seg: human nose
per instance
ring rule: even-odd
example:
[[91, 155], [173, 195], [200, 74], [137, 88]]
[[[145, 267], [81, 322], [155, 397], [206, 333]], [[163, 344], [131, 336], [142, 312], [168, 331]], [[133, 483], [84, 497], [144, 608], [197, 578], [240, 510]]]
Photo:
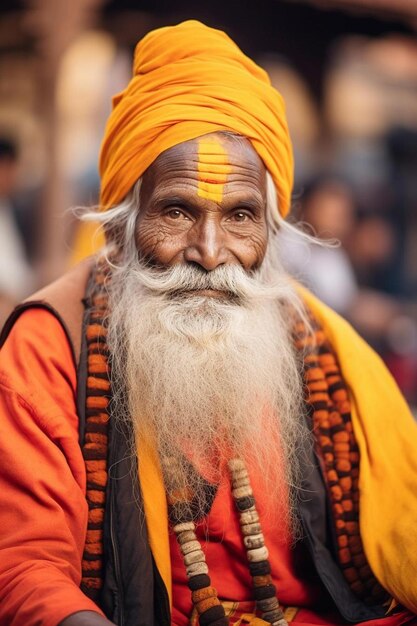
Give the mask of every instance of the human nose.
[[210, 271], [227, 262], [227, 250], [225, 244], [225, 235], [220, 225], [213, 220], [207, 220], [202, 223], [197, 225], [190, 231], [186, 249], [184, 253], [184, 259], [188, 262], [193, 262], [198, 264], [206, 270]]

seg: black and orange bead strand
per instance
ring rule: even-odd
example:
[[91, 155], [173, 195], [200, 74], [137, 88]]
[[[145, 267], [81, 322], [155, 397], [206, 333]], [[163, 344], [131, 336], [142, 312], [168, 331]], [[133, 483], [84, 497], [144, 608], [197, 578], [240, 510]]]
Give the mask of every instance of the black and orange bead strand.
[[108, 410], [111, 394], [109, 364], [109, 352], [106, 339], [107, 331], [104, 320], [107, 314], [108, 304], [104, 284], [109, 279], [104, 267], [99, 267], [95, 270], [94, 283], [88, 297], [88, 316], [86, 328], [87, 352], [87, 375], [85, 432], [82, 450], [85, 461], [87, 486], [86, 495], [88, 506], [88, 518], [86, 540], [82, 562], [82, 575], [81, 588], [86, 595], [93, 599], [97, 598], [102, 586], [103, 576], [103, 528], [107, 479], [107, 463], [109, 414]]
[[337, 555], [344, 576], [353, 592], [370, 604], [374, 604], [385, 599], [386, 594], [373, 575], [365, 556], [359, 530], [359, 491], [358, 487], [359, 469], [359, 452], [354, 436], [351, 415], [351, 406], [347, 389], [342, 377], [337, 360], [323, 332], [315, 320], [311, 319], [313, 334], [300, 321], [295, 327], [295, 345], [303, 354], [307, 404], [310, 408], [318, 455], [322, 458], [325, 471], [325, 476], [333, 513], [337, 542]]

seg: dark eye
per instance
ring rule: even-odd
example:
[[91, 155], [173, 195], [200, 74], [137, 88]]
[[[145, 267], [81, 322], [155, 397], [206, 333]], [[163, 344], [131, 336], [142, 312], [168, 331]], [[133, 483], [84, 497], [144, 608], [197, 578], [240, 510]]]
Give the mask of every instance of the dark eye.
[[248, 214], [246, 212], [242, 211], [239, 211], [233, 214], [233, 220], [236, 222], [244, 222], [248, 220], [249, 218]]
[[165, 214], [172, 219], [177, 220], [183, 218], [183, 219], [187, 219], [187, 216], [179, 209], [171, 209]]

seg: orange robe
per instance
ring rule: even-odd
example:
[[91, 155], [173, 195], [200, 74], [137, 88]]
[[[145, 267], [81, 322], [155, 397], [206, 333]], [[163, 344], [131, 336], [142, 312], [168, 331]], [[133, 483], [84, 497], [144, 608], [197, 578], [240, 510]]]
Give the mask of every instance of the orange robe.
[[[52, 314], [44, 310], [31, 310], [24, 313], [13, 328], [0, 355], [0, 406], [1, 422], [0, 453], [0, 624], [11, 626], [55, 626], [67, 616], [77, 611], [92, 610], [101, 613], [97, 606], [80, 591], [81, 563], [87, 520], [85, 465], [78, 442], [78, 421], [75, 402], [76, 372], [70, 347], [62, 327]], [[224, 484], [220, 488], [210, 514], [199, 530], [201, 539], [205, 541], [207, 526], [209, 531], [209, 542], [204, 547], [214, 584], [223, 599], [251, 600], [250, 582], [236, 516], [233, 509], [229, 486]], [[293, 621], [298, 624], [343, 624], [342, 620], [327, 608], [315, 612], [324, 593], [312, 572], [307, 555], [288, 549], [287, 530], [278, 520], [270, 519], [266, 514], [263, 524], [274, 577], [282, 603], [304, 607]], [[185, 573], [177, 547], [171, 537], [171, 556], [173, 576], [173, 623], [183, 626], [187, 623], [191, 607], [189, 590], [186, 586]], [[372, 622], [373, 626], [397, 626], [417, 623], [417, 618], [406, 610], [397, 615]], [[260, 512], [264, 509], [262, 493], [254, 476], [253, 483]]]
[[78, 441], [78, 421], [75, 402], [76, 372], [70, 347], [62, 327], [53, 315], [43, 310], [31, 310], [24, 313], [13, 328], [0, 354], [0, 414], [1, 418], [0, 457], [0, 624], [6, 626], [56, 626], [62, 619], [77, 611], [86, 610], [101, 611], [80, 591], [81, 563], [87, 522], [86, 483], [84, 462]]

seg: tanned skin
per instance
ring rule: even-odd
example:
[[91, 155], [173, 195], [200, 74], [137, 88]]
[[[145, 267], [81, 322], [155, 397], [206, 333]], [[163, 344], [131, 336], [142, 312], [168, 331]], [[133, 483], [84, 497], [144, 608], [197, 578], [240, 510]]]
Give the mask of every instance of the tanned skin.
[[199, 153], [199, 144], [204, 138], [194, 140], [180, 144], [161, 154], [144, 174], [140, 199], [140, 212], [138, 216], [136, 238], [137, 248], [146, 259], [156, 265], [165, 267], [181, 263], [196, 263], [209, 272], [222, 264], [238, 264], [249, 271], [260, 266], [265, 255], [267, 243], [266, 202], [266, 172], [263, 163], [248, 141], [214, 134], [209, 137], [217, 137], [222, 151], [226, 153], [229, 171], [220, 198], [217, 193], [218, 201], [202, 195], [215, 197], [216, 182], [212, 182], [213, 194], [201, 194], [202, 165], [205, 179], [209, 176], [210, 164], [202, 164], [202, 157]]
[[[136, 234], [136, 246], [142, 256], [155, 266], [165, 267], [183, 263], [195, 263], [208, 272], [223, 264], [238, 264], [248, 271], [258, 268], [262, 262], [267, 248], [266, 195], [266, 171], [262, 161], [247, 140], [230, 138], [223, 135], [212, 135], [180, 144], [162, 153], [144, 173], [140, 197], [140, 212], [138, 216]], [[94, 611], [81, 611], [66, 618], [57, 626], [110, 626], [114, 624]], [[203, 294], [216, 297], [215, 291]]]

